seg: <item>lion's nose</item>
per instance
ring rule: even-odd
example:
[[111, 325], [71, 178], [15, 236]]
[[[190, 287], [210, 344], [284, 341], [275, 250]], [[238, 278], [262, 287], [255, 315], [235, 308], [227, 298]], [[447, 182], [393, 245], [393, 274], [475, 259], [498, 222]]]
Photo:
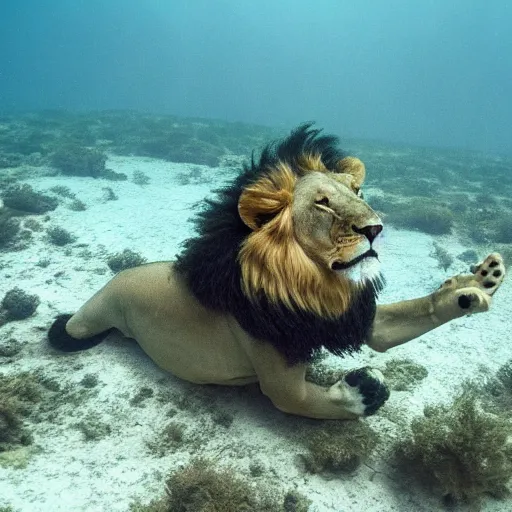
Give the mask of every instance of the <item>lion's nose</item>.
[[364, 235], [368, 239], [371, 244], [378, 235], [382, 231], [383, 227], [381, 224], [376, 224], [374, 225], [370, 225], [359, 228], [354, 225], [352, 227], [355, 233]]

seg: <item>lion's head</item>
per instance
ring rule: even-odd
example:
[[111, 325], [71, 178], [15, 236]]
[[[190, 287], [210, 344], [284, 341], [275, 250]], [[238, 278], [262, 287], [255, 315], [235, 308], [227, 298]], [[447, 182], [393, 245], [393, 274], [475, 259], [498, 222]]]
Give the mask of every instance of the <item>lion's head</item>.
[[378, 277], [379, 265], [376, 252], [372, 245], [382, 229], [381, 220], [362, 198], [360, 192], [365, 176], [365, 165], [357, 158], [345, 157], [338, 160], [332, 169], [327, 168], [320, 153], [301, 153], [295, 163], [279, 160], [271, 167], [266, 168], [257, 180], [243, 189], [238, 204], [238, 210], [243, 222], [252, 230], [242, 245], [239, 258], [242, 270], [244, 290], [248, 297], [256, 297], [261, 290], [274, 302], [282, 302], [291, 308], [297, 307], [324, 316], [338, 316], [346, 310], [359, 286]]
[[177, 258], [176, 269], [183, 274], [196, 298], [207, 307], [233, 314], [244, 328], [258, 338], [272, 339], [290, 360], [305, 360], [322, 345], [337, 353], [358, 348], [370, 329], [375, 311], [375, 298], [380, 286], [377, 255], [373, 244], [383, 227], [378, 215], [363, 201], [360, 191], [365, 177], [365, 167], [359, 159], [345, 156], [337, 147], [337, 138], [323, 135], [309, 125], [302, 125], [283, 140], [264, 149], [259, 160], [246, 167], [230, 186], [220, 191], [217, 200], [208, 200], [197, 221], [198, 235], [185, 243], [185, 252]]

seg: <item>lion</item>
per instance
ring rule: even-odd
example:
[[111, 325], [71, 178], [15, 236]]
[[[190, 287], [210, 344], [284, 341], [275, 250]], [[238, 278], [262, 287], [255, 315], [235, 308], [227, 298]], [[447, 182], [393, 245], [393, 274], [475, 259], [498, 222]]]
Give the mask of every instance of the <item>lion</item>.
[[197, 218], [197, 235], [185, 242], [183, 250], [176, 260], [151, 263], [121, 271], [74, 314], [60, 314], [47, 332], [50, 345], [59, 350], [70, 352], [87, 349], [101, 342], [111, 330], [120, 331], [126, 338], [133, 338], [159, 367], [185, 380], [200, 384], [243, 385], [257, 382], [263, 394], [283, 413], [321, 419], [353, 419], [375, 413], [387, 400], [390, 394], [380, 371], [367, 367], [347, 372], [331, 387], [323, 387], [305, 379], [308, 366], [322, 348], [340, 356], [359, 350], [365, 344], [380, 353], [411, 340], [455, 318], [489, 310], [492, 296], [504, 280], [505, 267], [500, 254], [491, 254], [469, 274], [454, 276], [428, 296], [386, 305], [376, 304], [383, 285], [376, 245], [383, 228], [380, 217], [362, 198], [361, 190], [365, 177], [365, 166], [358, 158], [347, 156], [338, 147], [338, 139], [304, 123], [280, 141], [269, 144], [258, 159], [246, 164], [231, 185], [219, 191], [216, 199], [208, 200]]

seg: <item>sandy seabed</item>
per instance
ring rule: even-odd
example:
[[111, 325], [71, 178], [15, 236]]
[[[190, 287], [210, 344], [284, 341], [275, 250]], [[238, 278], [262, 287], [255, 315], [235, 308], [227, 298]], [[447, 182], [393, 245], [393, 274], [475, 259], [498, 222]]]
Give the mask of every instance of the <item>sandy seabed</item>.
[[[437, 496], [398, 477], [378, 448], [370, 460], [353, 474], [341, 476], [312, 475], [305, 472], [300, 456], [305, 451], [293, 435], [301, 419], [281, 414], [253, 387], [246, 389], [192, 386], [158, 369], [133, 342], [114, 335], [98, 347], [82, 353], [64, 355], [55, 353], [45, 343], [45, 332], [56, 314], [74, 311], [113, 276], [106, 264], [106, 255], [128, 248], [141, 253], [150, 261], [172, 259], [179, 250], [179, 244], [193, 233], [191, 221], [196, 205], [226, 178], [226, 170], [203, 168], [203, 176], [211, 176], [214, 183], [179, 185], [176, 175], [193, 167], [146, 158], [110, 157], [108, 167], [131, 176], [135, 170], [149, 175], [151, 182], [143, 187], [130, 181], [120, 182], [58, 176], [48, 176], [26, 180], [36, 189], [43, 191], [57, 185], [67, 186], [89, 207], [83, 212], [71, 211], [64, 201], [43, 225], [64, 227], [78, 238], [69, 248], [49, 245], [43, 232], [36, 233], [26, 250], [0, 253], [0, 297], [15, 286], [40, 297], [41, 302], [35, 315], [23, 321], [9, 323], [0, 328], [0, 345], [13, 337], [23, 343], [23, 350], [14, 358], [0, 358], [0, 373], [7, 374], [36, 370], [66, 386], [73, 385], [79, 390], [84, 376], [95, 374], [99, 384], [83, 394], [83, 400], [58, 403], [52, 421], [27, 422], [35, 437], [27, 463], [23, 468], [0, 467], [0, 506], [9, 505], [22, 512], [126, 511], [136, 497], [146, 502], [163, 494], [166, 475], [198, 454], [217, 458], [219, 464], [229, 464], [246, 477], [251, 463], [258, 461], [266, 469], [262, 476], [252, 479], [255, 486], [272, 485], [284, 490], [297, 489], [313, 501], [310, 511], [431, 511], [444, 509]], [[331, 357], [329, 363], [347, 369], [367, 365], [381, 367], [392, 358], [409, 358], [427, 367], [429, 376], [411, 391], [395, 392], [381, 412], [367, 420], [386, 442], [393, 443], [404, 430], [395, 420], [394, 411], [408, 419], [421, 414], [424, 404], [447, 402], [466, 378], [485, 379], [512, 357], [509, 345], [512, 313], [512, 287], [509, 279], [496, 294], [491, 312], [461, 319], [387, 353], [379, 355], [366, 348], [358, 355], [341, 359]], [[387, 285], [380, 302], [391, 302], [428, 294], [448, 277], [468, 269], [459, 259], [445, 273], [432, 255], [432, 236], [386, 227], [380, 252]], [[200, 441], [158, 454], [148, 448], [171, 419], [186, 425], [186, 435]], [[87, 440], [76, 424], [93, 417], [110, 426], [108, 434], [97, 440]], [[436, 238], [454, 256], [469, 248], [454, 237]], [[483, 503], [483, 511], [511, 511], [512, 501], [488, 500]], [[229, 428], [212, 420], [212, 409], [230, 413], [235, 419]], [[106, 201], [104, 187], [112, 187], [119, 200]], [[136, 403], [141, 389], [152, 389], [154, 394]], [[35, 264], [46, 257], [51, 262], [45, 269]], [[186, 400], [191, 407], [175, 407]]]

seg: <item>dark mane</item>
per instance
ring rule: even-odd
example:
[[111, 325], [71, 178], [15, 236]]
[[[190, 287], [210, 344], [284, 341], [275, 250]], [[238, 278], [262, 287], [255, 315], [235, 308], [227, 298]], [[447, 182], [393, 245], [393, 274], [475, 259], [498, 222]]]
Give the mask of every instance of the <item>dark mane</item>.
[[298, 174], [298, 159], [301, 155], [308, 154], [317, 154], [321, 155], [321, 159], [326, 168], [334, 172], [337, 162], [346, 156], [338, 147], [339, 140], [336, 136], [326, 135], [321, 135], [321, 129], [312, 128], [312, 123], [307, 123], [300, 126], [291, 133], [288, 137], [281, 141], [277, 141], [266, 146], [262, 152], [258, 163], [256, 165], [253, 158], [251, 169], [256, 175], [260, 174], [264, 169], [274, 167], [278, 161], [288, 163], [293, 170]]
[[310, 123], [299, 126], [285, 139], [266, 146], [257, 162], [253, 157], [250, 165], [245, 165], [241, 173], [230, 186], [217, 191], [217, 198], [205, 201], [206, 205], [196, 219], [197, 235], [184, 243], [184, 249], [177, 259], [175, 268], [184, 278], [190, 290], [201, 304], [208, 308], [233, 315], [243, 328], [252, 336], [272, 343], [286, 358], [290, 364], [308, 361], [321, 346], [339, 355], [359, 349], [369, 333], [375, 312], [375, 300], [379, 285], [368, 284], [361, 292], [350, 309], [338, 318], [328, 320], [308, 312], [292, 311], [283, 305], [279, 306], [271, 305], [262, 294], [257, 304], [249, 301], [242, 291], [240, 266], [237, 259], [241, 244], [251, 231], [242, 221], [238, 213], [238, 200], [243, 190], [263, 173], [281, 161], [289, 164], [295, 173], [299, 174], [298, 158], [305, 154], [320, 154], [322, 162], [327, 169], [334, 171], [336, 162], [345, 156], [337, 147], [338, 139], [333, 136], [320, 135], [320, 130], [312, 128]]

